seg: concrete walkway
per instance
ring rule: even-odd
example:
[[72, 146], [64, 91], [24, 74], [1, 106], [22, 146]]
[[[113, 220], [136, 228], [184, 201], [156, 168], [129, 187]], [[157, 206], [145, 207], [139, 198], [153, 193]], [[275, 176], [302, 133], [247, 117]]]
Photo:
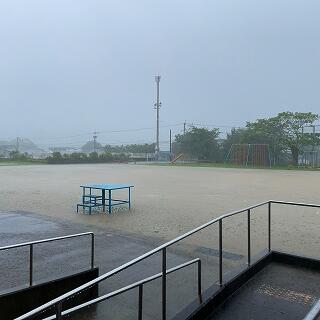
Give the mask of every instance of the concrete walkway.
[[313, 305], [320, 298], [320, 290], [319, 286], [320, 272], [310, 269], [273, 262], [255, 276], [222, 305], [219, 310], [209, 318], [213, 320], [231, 320], [236, 319], [241, 320], [252, 319], [267, 320], [271, 319], [288, 320], [299, 320], [304, 318], [306, 314], [310, 311]]
[[[19, 211], [15, 212], [0, 213], [0, 246], [89, 231], [93, 231], [95, 235], [95, 265], [100, 268], [100, 275], [152, 249], [161, 243], [159, 239], [138, 237], [134, 235], [116, 233], [95, 227], [49, 218], [32, 213]], [[57, 278], [90, 268], [90, 250], [91, 246], [90, 237], [83, 237], [36, 245], [34, 249], [34, 282], [38, 283]], [[29, 247], [0, 251], [0, 289], [2, 294], [28, 285], [29, 259]], [[168, 320], [197, 297], [197, 268], [195, 264], [168, 276]], [[138, 297], [136, 289], [101, 303], [96, 307], [74, 315], [73, 319], [106, 319], [106, 314], [108, 319], [132, 319], [137, 317]], [[161, 271], [161, 255], [157, 254], [144, 261], [101, 283], [99, 293], [104, 294]], [[144, 319], [160, 319], [161, 312], [161, 278], [144, 286], [143, 313]], [[193, 249], [180, 248], [168, 249], [167, 258], [167, 269], [197, 257], [207, 258], [204, 265], [212, 260], [216, 260], [216, 256], [207, 250]], [[212, 276], [217, 274], [217, 263], [213, 262], [208, 269], [203, 268], [203, 284], [204, 288], [215, 280]], [[195, 251], [194, 257], [190, 251]]]

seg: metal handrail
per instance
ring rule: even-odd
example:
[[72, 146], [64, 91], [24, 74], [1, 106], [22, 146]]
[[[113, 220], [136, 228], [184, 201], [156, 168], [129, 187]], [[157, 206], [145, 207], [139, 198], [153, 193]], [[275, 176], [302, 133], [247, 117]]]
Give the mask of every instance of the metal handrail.
[[269, 200], [269, 202], [277, 204], [281, 204], [297, 206], [310, 207], [316, 208], [320, 208], [320, 205], [316, 204], [301, 203], [297, 202], [290, 202], [275, 200]]
[[312, 308], [306, 316], [305, 316], [303, 320], [316, 320], [320, 315], [320, 300], [317, 301], [317, 302]]
[[[69, 298], [82, 291], [89, 288], [98, 283], [118, 273], [143, 260], [161, 251], [162, 251], [162, 262], [163, 282], [162, 287], [163, 297], [163, 301], [166, 295], [166, 287], [165, 283], [166, 277], [164, 270], [166, 270], [166, 248], [182, 240], [207, 227], [212, 225], [225, 218], [230, 217], [236, 214], [244, 212], [251, 209], [264, 205], [270, 202], [266, 201], [243, 209], [237, 210], [221, 216], [210, 221], [172, 240], [167, 242], [148, 252], [118, 267], [66, 293], [52, 300], [47, 303], [42, 305], [19, 317], [15, 320], [22, 320], [27, 319], [40, 313], [51, 307], [55, 306], [60, 304]], [[57, 316], [60, 312], [60, 319], [61, 317], [61, 308], [60, 305], [57, 309]], [[166, 309], [163, 305], [162, 314], [166, 314]], [[222, 257], [222, 251], [221, 254], [220, 260]], [[222, 240], [222, 234], [221, 237], [219, 236]], [[221, 243], [223, 241], [218, 241]], [[56, 317], [59, 319], [59, 316]], [[220, 283], [222, 285], [221, 280]]]
[[320, 208], [320, 205], [272, 200], [268, 200], [251, 206], [249, 207], [227, 213], [216, 218], [192, 230], [181, 235], [134, 259], [78, 287], [44, 304], [15, 319], [20, 320], [28, 319], [42, 312], [51, 307], [56, 306], [56, 319], [62, 319], [62, 303], [71, 297], [97, 284], [151, 256], [161, 251], [162, 251], [162, 319], [166, 320], [166, 249], [170, 246], [204, 229], [216, 223], [219, 223], [219, 282], [220, 286], [223, 286], [222, 250], [222, 225], [223, 219], [236, 215], [240, 213], [247, 212], [248, 242], [248, 267], [251, 263], [250, 228], [250, 224], [251, 210], [268, 204], [268, 250], [271, 251], [271, 204], [282, 204]]
[[9, 245], [0, 247], [0, 251], [5, 250], [6, 250], [28, 246], [30, 247], [29, 254], [29, 286], [31, 287], [33, 284], [33, 253], [34, 245], [56, 241], [73, 238], [78, 237], [86, 236], [90, 235], [91, 237], [91, 268], [94, 268], [94, 236], [93, 232], [86, 232], [84, 233], [80, 233], [71, 235], [63, 236], [52, 238], [45, 239], [26, 242], [18, 244]]
[[[143, 285], [147, 283], [162, 277], [162, 272], [161, 272], [154, 275], [150, 276], [126, 286], [99, 297], [86, 302], [61, 312], [61, 316], [66, 316], [72, 313], [106, 300], [128, 291], [135, 288], [139, 287], [139, 308], [138, 310], [139, 314], [138, 319], [141, 320], [142, 318], [142, 309], [143, 289]], [[201, 298], [201, 260], [198, 258], [191, 260], [174, 267], [166, 270], [166, 275], [170, 274], [181, 269], [196, 263], [198, 264], [197, 277], [198, 275], [198, 294]], [[43, 319], [44, 320], [51, 320], [56, 319], [56, 315], [53, 315]]]

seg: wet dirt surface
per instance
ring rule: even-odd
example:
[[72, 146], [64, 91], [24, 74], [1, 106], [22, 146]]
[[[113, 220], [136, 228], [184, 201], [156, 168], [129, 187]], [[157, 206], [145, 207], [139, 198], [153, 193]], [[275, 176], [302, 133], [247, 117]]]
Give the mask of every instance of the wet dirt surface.
[[[96, 226], [101, 228], [117, 230], [121, 233], [132, 233], [149, 237], [157, 237], [169, 240], [214, 218], [228, 212], [270, 199], [303, 202], [320, 203], [319, 184], [320, 172], [280, 170], [244, 169], [210, 168], [182, 167], [168, 167], [126, 164], [80, 164], [78, 165], [44, 165], [0, 167], [0, 210], [5, 211], [20, 210], [33, 212], [50, 217], [66, 219], [73, 222]], [[103, 183], [131, 183], [135, 186], [132, 192], [132, 210], [128, 211], [126, 207], [116, 209], [113, 215], [96, 214], [92, 215], [75, 214], [77, 204], [81, 199], [81, 191], [80, 185], [88, 182]], [[315, 224], [319, 222], [320, 210], [313, 210], [311, 215], [308, 210], [277, 206], [273, 209], [278, 220], [274, 220], [280, 227], [273, 229], [273, 234], [288, 246], [293, 242], [282, 235], [293, 233], [301, 235], [318, 234]], [[236, 229], [225, 238], [230, 240], [230, 246], [238, 242], [239, 236]], [[213, 237], [204, 236], [201, 241], [203, 246], [210, 247], [214, 241]], [[263, 225], [258, 225], [257, 236], [264, 232]], [[120, 191], [115, 193], [115, 197], [128, 196]], [[265, 216], [267, 209], [263, 208], [260, 215]], [[291, 250], [297, 247], [300, 243], [295, 243]], [[302, 228], [298, 227], [302, 220], [304, 224]], [[253, 210], [259, 214], [260, 210]], [[318, 248], [319, 243], [313, 247]]]

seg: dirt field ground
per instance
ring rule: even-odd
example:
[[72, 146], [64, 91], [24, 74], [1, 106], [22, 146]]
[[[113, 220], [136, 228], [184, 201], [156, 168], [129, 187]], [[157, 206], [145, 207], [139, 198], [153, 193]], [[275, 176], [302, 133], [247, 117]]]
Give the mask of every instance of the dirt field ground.
[[[320, 172], [241, 169], [207, 168], [110, 164], [84, 165], [45, 165], [23, 166], [0, 166], [0, 211], [23, 210], [101, 227], [144, 236], [170, 239], [224, 213], [270, 199], [303, 202], [320, 203]], [[303, 253], [318, 254], [319, 242], [319, 229], [320, 209], [305, 209], [276, 205], [272, 212], [272, 233], [274, 245], [285, 246], [286, 251], [303, 251]], [[81, 198], [80, 184], [91, 182], [130, 183], [135, 185], [133, 192], [133, 209], [129, 212], [124, 208], [111, 214], [96, 214], [92, 215], [76, 214], [76, 204]], [[241, 215], [224, 222], [224, 244], [231, 251], [246, 251], [246, 215]], [[267, 217], [267, 207], [254, 210], [252, 221], [253, 237], [253, 250], [258, 250], [266, 245]], [[216, 244], [217, 234], [213, 228], [187, 241], [197, 241], [202, 245]]]

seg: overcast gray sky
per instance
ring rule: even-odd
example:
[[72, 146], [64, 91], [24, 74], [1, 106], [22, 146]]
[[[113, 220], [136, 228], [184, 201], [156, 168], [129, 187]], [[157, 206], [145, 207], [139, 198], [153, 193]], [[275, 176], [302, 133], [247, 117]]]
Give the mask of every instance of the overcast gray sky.
[[245, 121], [268, 116], [287, 110], [320, 112], [320, 2], [305, 0], [216, 0], [163, 0], [159, 1], [145, 0], [1, 0], [0, 5], [0, 103], [1, 116], [0, 140], [18, 136], [31, 138], [38, 144], [79, 145], [88, 140], [92, 131], [100, 131], [99, 140], [105, 143], [123, 143], [150, 142], [155, 140], [155, 130], [150, 129], [125, 132], [109, 132], [119, 130], [155, 127], [155, 88], [154, 75], [161, 74], [161, 141], [167, 141], [169, 126], [176, 133], [182, 130], [182, 121], [221, 126], [221, 131], [227, 131], [228, 127], [245, 125]]

